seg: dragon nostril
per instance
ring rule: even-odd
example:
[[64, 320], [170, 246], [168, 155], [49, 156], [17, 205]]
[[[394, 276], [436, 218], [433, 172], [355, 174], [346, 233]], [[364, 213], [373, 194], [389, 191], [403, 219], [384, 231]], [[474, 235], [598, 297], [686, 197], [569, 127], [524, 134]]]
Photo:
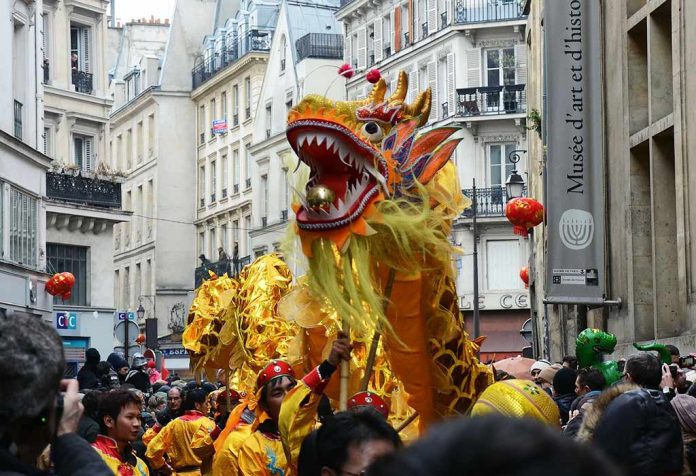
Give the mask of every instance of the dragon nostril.
[[378, 128], [377, 124], [373, 123], [375, 122], [370, 122], [365, 125], [365, 131], [370, 134], [373, 134], [377, 132]]

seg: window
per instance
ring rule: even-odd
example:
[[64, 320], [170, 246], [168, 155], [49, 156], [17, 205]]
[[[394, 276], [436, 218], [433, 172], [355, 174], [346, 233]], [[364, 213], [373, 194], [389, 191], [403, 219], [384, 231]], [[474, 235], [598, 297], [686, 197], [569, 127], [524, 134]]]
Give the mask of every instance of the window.
[[152, 295], [152, 264], [151, 259], [147, 259], [146, 262], [144, 276], [144, 285], [143, 294], [148, 295]]
[[375, 34], [374, 28], [374, 23], [372, 23], [367, 26], [366, 36], [367, 44], [367, 66], [370, 67], [374, 65], [375, 61], [375, 50], [374, 52], [375, 44], [374, 38]]
[[233, 115], [232, 120], [233, 126], [237, 126], [239, 122], [239, 90], [238, 85], [234, 85], [232, 91], [232, 113]]
[[515, 150], [517, 144], [513, 143], [509, 143], [507, 144], [492, 144], [488, 145], [489, 179], [489, 187], [503, 187], [514, 166], [508, 159], [508, 157], [511, 151]]
[[9, 230], [10, 250], [9, 257], [10, 261], [32, 267], [37, 267], [37, 232], [38, 222], [37, 199], [16, 189], [10, 188], [10, 226]]
[[116, 305], [117, 309], [122, 309], [120, 300], [121, 296], [120, 295], [121, 291], [120, 278], [120, 274], [119, 270], [114, 270], [114, 289], [113, 293], [115, 305]]
[[502, 49], [490, 49], [485, 51], [486, 73], [486, 86], [498, 86], [515, 84], [515, 63], [514, 48], [504, 48]]
[[228, 227], [227, 223], [223, 223], [221, 226], [221, 235], [220, 239], [221, 239], [220, 245], [226, 253], [228, 249]]
[[289, 187], [288, 174], [288, 168], [284, 167], [283, 166], [282, 171], [283, 190], [281, 196], [281, 220], [283, 221], [287, 220], [288, 216]]
[[127, 170], [130, 170], [132, 167], [132, 130], [128, 128], [126, 136], [126, 146], [125, 150], [126, 164]]
[[135, 200], [135, 205], [134, 215], [132, 219], [135, 221], [135, 226], [136, 242], [140, 243], [142, 239], [143, 211], [143, 185], [138, 185], [136, 189]]
[[[132, 222], [128, 221], [122, 224], [124, 227], [125, 241], [125, 245], [129, 247], [131, 240], [131, 223]], [[126, 197], [124, 206], [124, 210], [132, 211], [132, 191], [126, 191]]]
[[143, 294], [142, 289], [142, 270], [141, 263], [136, 263], [134, 282], [134, 296], [140, 296]]
[[89, 300], [87, 295], [89, 278], [87, 262], [88, 256], [88, 247], [76, 246], [52, 243], [47, 243], [47, 260], [49, 273], [68, 271], [75, 276], [75, 283], [72, 289], [72, 294], [69, 300], [64, 301], [58, 296], [54, 296], [54, 304], [58, 304], [80, 306], [85, 306], [89, 305]]
[[272, 120], [272, 106], [270, 103], [266, 105], [265, 110], [265, 120], [266, 138], [270, 138], [271, 134]]
[[43, 153], [49, 157], [53, 157], [53, 129], [49, 127], [45, 127], [43, 135]]
[[418, 91], [425, 91], [428, 87], [428, 82], [427, 65], [423, 65], [423, 67], [419, 69], [418, 74], [418, 87], [419, 87]]
[[245, 106], [245, 120], [251, 117], [252, 98], [251, 93], [251, 82], [250, 77], [246, 77], [244, 81]]
[[205, 255], [206, 252], [205, 247], [205, 233], [203, 232], [199, 232], [198, 241], [198, 255], [202, 255], [201, 254]]
[[233, 184], [234, 190], [233, 188], [233, 193], [239, 193], [239, 185], [241, 177], [241, 167], [239, 155], [239, 150], [235, 149], [233, 152]]
[[520, 244], [519, 240], [488, 240], [486, 243], [486, 267], [487, 271], [486, 284], [488, 290], [509, 290], [521, 288], [520, 282], [517, 272], [519, 260]]
[[199, 207], [205, 207], [205, 195], [206, 191], [205, 182], [205, 167], [204, 165], [199, 168], [198, 186], [199, 196]]
[[153, 179], [149, 179], [147, 183], [145, 202], [145, 217], [147, 232], [147, 238], [153, 238], [153, 227], [152, 225], [154, 217], [154, 183]]
[[286, 99], [285, 108], [286, 106], [286, 116], [289, 114], [293, 107], [293, 101], [292, 97], [290, 97]]
[[222, 185], [222, 199], [226, 198], [228, 194], [228, 159], [227, 152], [225, 151], [222, 156], [221, 163], [222, 171], [221, 169]]
[[80, 167], [84, 171], [88, 172], [94, 170], [93, 155], [93, 138], [85, 135], [73, 134], [73, 146], [74, 164]]
[[205, 133], [207, 126], [205, 119], [205, 106], [201, 105], [199, 108], [198, 120], [199, 136], [199, 143], [204, 145], [205, 141]]
[[224, 92], [221, 95], [221, 119], [225, 120], [226, 122], [227, 118], [227, 94], [228, 93]]
[[214, 256], [217, 250], [218, 244], [217, 246], [216, 235], [216, 229], [212, 226], [209, 231], [209, 246], [210, 254], [209, 259], [211, 260], [215, 260]]
[[91, 54], [91, 45], [90, 28], [85, 26], [75, 24], [71, 24], [70, 31], [71, 78], [75, 91], [90, 94], [92, 93]]
[[261, 218], [261, 226], [264, 227], [267, 225], [268, 209], [268, 175], [262, 175], [260, 183], [261, 187], [261, 205], [260, 209], [262, 217]]
[[391, 13], [389, 13], [383, 17], [382, 27], [383, 29], [383, 38], [384, 58], [389, 57], [393, 51], [391, 42], [392, 34]]
[[245, 144], [243, 150], [244, 160], [245, 180], [246, 178], [245, 185], [246, 189], [251, 187], [251, 165], [249, 149], [251, 144]]
[[139, 121], [137, 125], [137, 164], [141, 164], [144, 156], [144, 131], [143, 122]]
[[235, 220], [232, 222], [233, 250], [233, 255], [234, 253], [235, 245], [239, 246], [240, 234], [239, 224], [239, 220]]
[[130, 271], [130, 267], [125, 267], [124, 270], [123, 294], [123, 306], [125, 309], [129, 309], [131, 304], [131, 294]]
[[216, 202], [216, 190], [217, 192], [216, 183], [216, 161], [212, 160], [210, 164], [210, 192], [211, 202]]
[[123, 137], [121, 133], [117, 137], [115, 155], [115, 166], [117, 170], [123, 170], [124, 163], [123, 160]]
[[212, 140], [215, 136], [212, 125], [214, 120], [218, 117], [217, 116], [216, 102], [214, 98], [210, 100], [210, 108], [209, 113], [210, 115], [208, 123], [210, 128], [210, 137]]
[[148, 157], [150, 158], [154, 157], [155, 145], [155, 113], [148, 115]]
[[281, 39], [280, 46], [280, 71], [282, 74], [285, 70], [286, 66], [286, 51], [287, 49], [286, 38], [284, 35]]
[[246, 245], [244, 255], [248, 255], [250, 254], [251, 246], [251, 217], [252, 216], [248, 215], [244, 218], [244, 223], [246, 234]]

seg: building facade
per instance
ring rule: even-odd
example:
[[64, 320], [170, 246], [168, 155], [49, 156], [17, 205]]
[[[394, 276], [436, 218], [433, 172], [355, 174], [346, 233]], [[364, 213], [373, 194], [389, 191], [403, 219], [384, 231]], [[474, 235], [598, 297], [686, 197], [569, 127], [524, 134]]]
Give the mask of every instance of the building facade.
[[42, 151], [54, 160], [46, 178], [46, 260], [49, 273], [71, 271], [76, 279], [71, 298], [66, 301], [54, 297], [55, 321], [64, 340], [69, 367], [75, 372], [82, 361], [85, 348], [96, 347], [104, 356], [112, 352], [115, 344], [113, 337], [115, 308], [112, 277], [113, 255], [110, 251], [114, 225], [129, 220], [129, 215], [121, 210], [121, 178], [111, 171], [108, 144], [109, 128], [108, 113], [112, 103], [107, 92], [106, 58], [105, 54], [107, 1], [95, 0], [75, 3], [49, 0], [43, 2], [41, 21], [43, 27], [42, 50], [44, 97], [44, 121], [42, 131]]
[[[254, 167], [251, 149], [254, 136], [254, 128], [259, 119], [258, 113], [260, 96], [279, 12], [279, 3], [246, 1], [226, 19], [219, 18], [213, 32], [204, 38], [198, 62], [191, 72], [194, 89], [191, 94], [196, 110], [197, 173], [195, 198], [196, 256], [217, 264], [213, 267], [217, 272], [235, 274], [253, 259], [252, 232], [254, 228], [252, 217], [252, 179]], [[199, 262], [196, 269], [196, 287], [208, 276], [208, 267]], [[226, 2], [219, 0], [220, 6]]]
[[[694, 302], [694, 276], [696, 265], [693, 252], [695, 183], [696, 177], [689, 167], [696, 153], [692, 108], [688, 107], [696, 79], [694, 75], [694, 30], [687, 27], [696, 16], [696, 6], [690, 2], [673, 0], [655, 2], [623, 0], [603, 3], [600, 65], [603, 77], [602, 106], [604, 187], [606, 191], [604, 207], [606, 299], [621, 303], [592, 308], [582, 305], [544, 305], [547, 230], [541, 229], [535, 235], [535, 245], [531, 260], [535, 271], [531, 277], [537, 348], [539, 353], [555, 358], [573, 352], [576, 333], [589, 325], [616, 334], [618, 341], [616, 358], [633, 353], [632, 342], [655, 341], [677, 345], [683, 355], [696, 350], [696, 306]], [[527, 42], [530, 49], [530, 106], [539, 109], [542, 120], [545, 114], [543, 95], [545, 65], [543, 59], [545, 41], [544, 2], [531, 0], [525, 6], [529, 13]], [[531, 187], [536, 196], [544, 196], [543, 176], [546, 159], [544, 152], [547, 136], [534, 134], [530, 141]]]
[[[459, 126], [462, 140], [453, 157], [464, 193], [472, 199], [475, 179], [477, 206], [477, 229], [473, 229], [473, 210], [468, 210], [454, 223], [453, 242], [464, 251], [453, 263], [458, 273], [457, 288], [468, 331], [472, 331], [474, 290], [473, 281], [473, 240], [476, 235], [478, 244], [480, 332], [488, 337], [482, 349], [485, 358], [519, 354], [526, 343], [519, 334], [520, 327], [529, 317], [529, 297], [519, 277], [520, 268], [526, 264], [528, 242], [514, 234], [504, 215], [506, 200], [505, 182], [515, 166], [509, 159], [517, 154], [521, 159], [516, 168], [522, 175], [526, 168], [527, 106], [526, 102], [527, 50], [524, 41], [525, 19], [520, 2], [488, 0], [420, 0], [372, 2], [365, 0], [343, 1], [336, 17], [345, 24], [344, 59], [359, 72], [374, 68], [378, 68], [392, 91], [395, 87], [398, 71], [408, 72], [409, 84], [407, 101], [413, 101], [417, 93], [431, 87], [432, 105], [429, 126]], [[348, 99], [365, 97], [371, 88], [361, 73], [347, 82]]]
[[[288, 218], [292, 219], [291, 203], [298, 161], [286, 138], [287, 115], [292, 107], [306, 94], [321, 94], [334, 99], [342, 99], [345, 93], [343, 80], [337, 80], [336, 70], [342, 62], [343, 50], [342, 30], [334, 15], [340, 4], [335, 0], [325, 0], [309, 6], [305, 2], [286, 0], [281, 5], [258, 103], [251, 147], [252, 165], [252, 250], [254, 257], [280, 250], [287, 236]], [[291, 259], [288, 255], [288, 262], [295, 276], [303, 272], [302, 260]], [[301, 253], [298, 247], [293, 254]]]
[[[176, 346], [184, 326], [194, 282], [190, 267], [195, 255], [194, 227], [195, 211], [191, 198], [195, 195], [196, 145], [191, 129], [196, 120], [195, 108], [190, 98], [191, 86], [190, 72], [195, 62], [197, 41], [211, 28], [215, 12], [215, 1], [182, 0], [177, 2], [171, 23], [127, 23], [121, 30], [120, 48], [112, 66], [114, 104], [110, 114], [110, 144], [113, 168], [124, 172], [127, 177], [123, 186], [124, 208], [133, 212], [132, 220], [117, 227], [110, 248], [114, 254], [114, 265], [111, 271], [118, 310], [134, 312], [142, 305], [145, 319], [157, 318], [157, 335]], [[188, 368], [187, 358], [185, 363], [170, 368]], [[142, 331], [145, 324], [143, 320], [138, 323]]]

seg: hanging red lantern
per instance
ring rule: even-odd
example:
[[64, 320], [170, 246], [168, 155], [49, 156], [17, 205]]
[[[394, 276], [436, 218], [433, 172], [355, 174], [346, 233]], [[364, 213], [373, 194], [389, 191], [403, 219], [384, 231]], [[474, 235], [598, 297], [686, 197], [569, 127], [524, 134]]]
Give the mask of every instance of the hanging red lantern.
[[45, 288], [48, 293], [54, 296], [60, 296], [63, 301], [69, 300], [71, 296], [71, 291], [75, 282], [75, 278], [73, 274], [68, 272], [54, 274], [46, 283]]
[[366, 79], [369, 83], [374, 84], [378, 82], [381, 78], [381, 74], [379, 70], [377, 69], [372, 69], [368, 71], [366, 75]]
[[513, 232], [524, 237], [528, 237], [528, 230], [534, 227], [542, 222], [544, 218], [544, 209], [543, 205], [533, 198], [522, 197], [512, 199], [506, 204], [505, 212], [507, 219], [514, 225]]
[[521, 279], [525, 285], [525, 289], [529, 288], [528, 287], [529, 281], [529, 273], [528, 268], [529, 267], [525, 266], [521, 268], [519, 275]]
[[146, 336], [145, 335], [141, 333], [136, 337], [135, 341], [138, 345], [142, 345], [146, 340]]

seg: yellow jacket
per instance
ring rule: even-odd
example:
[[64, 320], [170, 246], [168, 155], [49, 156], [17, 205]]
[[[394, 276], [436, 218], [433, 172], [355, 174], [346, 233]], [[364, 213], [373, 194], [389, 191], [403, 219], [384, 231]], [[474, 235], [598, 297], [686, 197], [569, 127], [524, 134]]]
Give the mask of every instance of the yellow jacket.
[[287, 466], [287, 461], [280, 438], [277, 434], [267, 433], [260, 430], [255, 430], [244, 442], [239, 450], [238, 465], [239, 469], [238, 476], [286, 476], [289, 474]]
[[149, 476], [149, 472], [147, 466], [141, 459], [136, 456], [135, 452], [131, 448], [125, 458], [119, 453], [116, 441], [104, 435], [98, 435], [92, 446], [99, 454], [107, 465], [113, 472], [117, 476]]
[[238, 457], [239, 459], [239, 451], [246, 439], [250, 437], [251, 433], [252, 425], [248, 424], [241, 424], [234, 429], [227, 437], [224, 442], [223, 447], [215, 453], [213, 461], [212, 476], [236, 476], [239, 472]]
[[174, 474], [197, 476], [203, 474], [209, 474], [210, 461], [204, 461], [192, 450], [191, 443], [196, 432], [203, 426], [208, 433], [215, 427], [215, 423], [200, 412], [196, 411], [187, 411], [184, 415], [172, 421], [160, 430], [158, 434], [151, 440], [147, 448], [146, 455], [154, 468], [160, 468], [165, 465], [165, 453], [169, 459], [169, 464], [174, 470]]

